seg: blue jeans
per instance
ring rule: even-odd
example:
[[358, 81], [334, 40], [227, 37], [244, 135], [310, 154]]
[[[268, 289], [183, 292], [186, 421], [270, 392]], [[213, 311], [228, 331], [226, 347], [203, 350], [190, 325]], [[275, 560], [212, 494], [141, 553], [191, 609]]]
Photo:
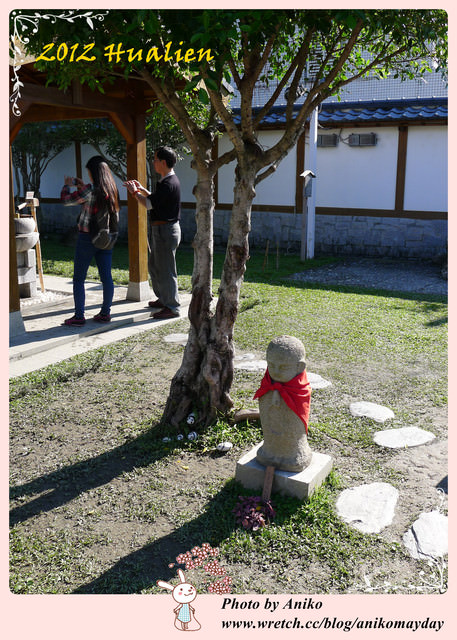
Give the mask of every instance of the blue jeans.
[[78, 234], [75, 252], [73, 282], [73, 291], [75, 307], [75, 316], [78, 318], [83, 318], [85, 309], [85, 281], [90, 263], [94, 257], [97, 265], [103, 288], [103, 301], [100, 313], [108, 315], [110, 311], [114, 293], [114, 286], [111, 273], [112, 257], [112, 250], [105, 250], [97, 249], [92, 243], [90, 234], [79, 232]]

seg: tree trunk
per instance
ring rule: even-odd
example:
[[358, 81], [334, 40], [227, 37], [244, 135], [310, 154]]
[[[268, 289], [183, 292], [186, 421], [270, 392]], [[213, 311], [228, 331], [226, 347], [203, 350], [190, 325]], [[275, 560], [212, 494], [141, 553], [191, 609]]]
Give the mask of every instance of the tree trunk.
[[200, 416], [208, 390], [201, 375], [202, 364], [210, 334], [212, 291], [213, 263], [213, 223], [214, 201], [214, 175], [210, 170], [199, 167], [197, 182], [194, 192], [196, 199], [196, 222], [197, 228], [193, 243], [194, 253], [194, 263], [192, 281], [192, 296], [189, 309], [190, 331], [181, 366], [173, 378], [162, 421], [177, 427], [193, 409], [198, 411]]
[[213, 180], [199, 178], [196, 191], [197, 201], [197, 233], [194, 240], [194, 262], [192, 298], [189, 311], [190, 331], [181, 366], [173, 379], [162, 422], [178, 427], [191, 410], [197, 414], [197, 424], [204, 427], [213, 422], [218, 414], [226, 414], [234, 405], [229, 393], [233, 380], [233, 362], [234, 354], [233, 331], [239, 305], [239, 296], [249, 254], [248, 241], [251, 206], [255, 193], [254, 189], [255, 169], [249, 168], [241, 178], [237, 170], [234, 192], [234, 199], [228, 243], [215, 312], [211, 310], [212, 293], [211, 288], [212, 282], [214, 187]]
[[233, 336], [235, 322], [238, 314], [240, 293], [249, 254], [249, 243], [250, 221], [252, 201], [255, 195], [254, 184], [256, 173], [252, 165], [241, 175], [237, 166], [234, 190], [234, 197], [227, 248], [220, 284], [215, 314], [211, 323], [211, 335], [202, 372], [209, 388], [210, 410], [207, 416], [207, 423], [211, 422], [218, 413], [226, 414], [234, 405], [229, 393], [233, 382], [235, 348]]

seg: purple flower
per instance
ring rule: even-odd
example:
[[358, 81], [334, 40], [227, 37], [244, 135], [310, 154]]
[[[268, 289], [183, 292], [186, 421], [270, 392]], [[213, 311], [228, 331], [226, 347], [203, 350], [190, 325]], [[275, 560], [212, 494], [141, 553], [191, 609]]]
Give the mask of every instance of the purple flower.
[[270, 501], [263, 501], [260, 496], [251, 496], [245, 497], [239, 496], [239, 501], [233, 510], [235, 517], [237, 523], [242, 525], [245, 529], [255, 531], [264, 526], [275, 517], [275, 513]]

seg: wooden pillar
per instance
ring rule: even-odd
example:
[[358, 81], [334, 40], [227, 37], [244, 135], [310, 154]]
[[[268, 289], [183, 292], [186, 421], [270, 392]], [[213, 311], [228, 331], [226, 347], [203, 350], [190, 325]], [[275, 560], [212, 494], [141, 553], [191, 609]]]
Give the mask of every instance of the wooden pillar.
[[[144, 300], [149, 299], [148, 264], [147, 223], [146, 208], [128, 193], [128, 237], [129, 259], [129, 282], [127, 294], [127, 299], [134, 300]], [[136, 179], [145, 187], [147, 182], [145, 122], [145, 114], [133, 115], [132, 139], [127, 141], [127, 179]]]
[[400, 126], [399, 129], [398, 148], [397, 155], [397, 173], [396, 182], [395, 205], [395, 210], [397, 213], [404, 211], [404, 200], [405, 190], [406, 168], [407, 145], [408, 137], [408, 126]]
[[14, 199], [14, 191], [11, 146], [10, 149], [9, 176], [9, 187], [10, 191], [9, 204], [10, 211], [9, 214], [9, 291], [10, 323], [9, 321], [10, 337], [24, 332], [25, 328], [20, 310], [20, 303], [18, 279], [17, 268], [17, 262], [15, 232], [14, 217], [15, 212]]

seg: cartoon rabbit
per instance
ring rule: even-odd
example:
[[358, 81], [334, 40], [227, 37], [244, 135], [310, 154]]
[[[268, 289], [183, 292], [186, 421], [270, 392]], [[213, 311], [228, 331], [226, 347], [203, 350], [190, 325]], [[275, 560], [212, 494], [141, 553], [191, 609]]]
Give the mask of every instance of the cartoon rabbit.
[[195, 617], [195, 610], [190, 604], [197, 596], [197, 591], [195, 587], [186, 581], [185, 576], [182, 570], [178, 568], [178, 574], [180, 579], [180, 583], [174, 587], [167, 582], [161, 580], [157, 581], [157, 585], [172, 592], [172, 597], [179, 605], [174, 609], [175, 617], [174, 626], [179, 629], [185, 631], [193, 631], [198, 630], [202, 627]]

